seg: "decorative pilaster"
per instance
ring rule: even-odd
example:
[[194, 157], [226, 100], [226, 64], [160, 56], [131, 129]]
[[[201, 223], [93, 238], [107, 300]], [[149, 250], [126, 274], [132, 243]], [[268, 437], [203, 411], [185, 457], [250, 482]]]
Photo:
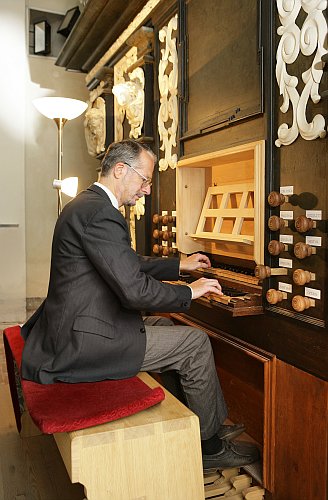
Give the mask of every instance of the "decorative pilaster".
[[165, 171], [169, 167], [175, 170], [177, 162], [177, 154], [172, 151], [176, 146], [176, 142], [178, 122], [178, 59], [176, 41], [178, 18], [177, 14], [169, 21], [168, 25], [163, 27], [159, 32], [159, 39], [161, 43], [161, 57], [158, 70], [158, 81], [160, 96], [160, 106], [158, 114], [158, 130], [161, 142], [160, 150], [164, 151], [164, 158], [159, 159], [159, 171]]

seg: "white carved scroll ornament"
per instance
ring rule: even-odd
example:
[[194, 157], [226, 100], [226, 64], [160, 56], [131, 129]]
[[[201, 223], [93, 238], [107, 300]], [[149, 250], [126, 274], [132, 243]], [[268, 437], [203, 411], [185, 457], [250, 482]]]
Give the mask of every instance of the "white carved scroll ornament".
[[[137, 61], [137, 47], [132, 47], [125, 55], [122, 59], [115, 64], [114, 69], [114, 86], [126, 82], [125, 75], [129, 67]], [[114, 133], [115, 141], [119, 141], [123, 140], [123, 124], [125, 117], [125, 108], [118, 103], [117, 99], [114, 99]]]
[[[276, 146], [288, 145], [295, 141], [299, 134], [306, 140], [312, 140], [326, 135], [325, 128], [325, 118], [320, 114], [316, 114], [310, 124], [307, 120], [306, 115], [307, 104], [310, 98], [316, 104], [320, 101], [319, 86], [323, 71], [322, 56], [327, 53], [327, 24], [323, 12], [327, 5], [327, 0], [277, 0], [277, 6], [281, 25], [277, 31], [281, 38], [277, 51], [276, 76], [283, 102], [280, 109], [285, 114], [288, 110], [291, 101], [293, 112], [293, 119], [291, 127], [284, 123], [278, 127], [278, 138], [275, 142]], [[300, 95], [297, 89], [298, 78], [289, 74], [286, 65], [295, 62], [300, 51], [306, 56], [311, 56], [316, 50], [311, 66], [302, 73], [302, 79], [305, 85]], [[296, 20], [302, 7], [307, 14], [306, 18], [301, 29], [297, 26]]]
[[158, 130], [161, 142], [160, 148], [164, 153], [164, 158], [159, 159], [159, 171], [165, 171], [169, 167], [176, 168], [177, 160], [177, 155], [171, 151], [176, 147], [176, 141], [178, 122], [178, 100], [177, 96], [178, 74], [178, 58], [176, 46], [176, 37], [172, 36], [177, 29], [177, 14], [169, 21], [168, 25], [163, 27], [159, 32], [159, 40], [163, 45], [165, 42], [165, 47], [161, 49], [161, 59], [159, 63], [158, 74], [158, 81], [160, 97], [160, 106], [158, 116]]
[[143, 68], [137, 67], [130, 73], [128, 73], [129, 81], [127, 82], [129, 85], [128, 99], [125, 105], [126, 112], [126, 116], [130, 125], [130, 130], [129, 137], [136, 139], [141, 135], [144, 119], [144, 110], [145, 94], [144, 92], [145, 80]]

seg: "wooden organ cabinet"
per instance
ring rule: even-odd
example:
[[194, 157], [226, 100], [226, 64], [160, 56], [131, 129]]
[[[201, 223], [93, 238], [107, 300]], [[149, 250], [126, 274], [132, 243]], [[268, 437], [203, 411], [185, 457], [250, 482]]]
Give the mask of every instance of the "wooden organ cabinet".
[[[275, 51], [269, 36], [280, 24], [275, 5], [270, 15], [268, 3], [245, 2], [237, 7], [233, 2], [224, 2], [226, 21], [219, 20], [219, 6], [208, 0], [206, 10], [195, 1], [186, 2], [186, 9], [179, 8], [184, 21], [180, 26], [180, 54], [183, 59], [184, 42], [189, 40], [185, 73], [188, 77], [187, 89], [180, 85], [180, 154], [176, 169], [176, 199], [172, 203], [168, 194], [174, 185], [168, 173], [159, 173], [159, 216], [162, 209], [176, 215], [176, 236], [174, 244], [182, 254], [205, 251], [213, 263], [211, 269], [194, 273], [185, 279], [190, 280], [203, 276], [218, 277], [225, 296], [197, 299], [187, 314], [171, 314], [176, 322], [204, 328], [212, 342], [217, 368], [232, 420], [245, 422], [248, 434], [261, 446], [263, 459], [262, 482], [267, 491], [266, 497], [277, 500], [322, 499], [327, 495], [327, 346], [328, 342], [326, 285], [327, 255], [326, 251], [327, 177], [327, 139], [306, 140], [300, 136], [291, 144], [276, 145], [277, 128], [285, 121], [273, 73]], [[238, 46], [241, 56], [230, 60], [227, 47]], [[243, 33], [240, 23], [248, 28], [248, 44], [242, 45]], [[215, 48], [214, 34], [221, 30], [216, 25], [222, 26], [222, 37]], [[324, 100], [317, 111], [327, 117], [327, 106]], [[162, 222], [157, 220], [152, 229], [161, 230]], [[233, 26], [229, 36], [224, 29], [228, 25]], [[263, 24], [256, 27], [259, 18]]]
[[[225, 296], [196, 299], [187, 314], [171, 314], [175, 322], [203, 328], [209, 335], [231, 420], [245, 423], [248, 435], [261, 447], [263, 463], [260, 479], [266, 491], [265, 498], [275, 500], [325, 500], [327, 493], [328, 392], [327, 387], [328, 302], [327, 293], [327, 126], [328, 122], [326, 61], [327, 11], [326, 2], [269, 2], [265, 0], [185, 0], [117, 1], [94, 0], [87, 4], [57, 63], [87, 72], [86, 81], [91, 94], [100, 95], [105, 88], [107, 143], [117, 137], [117, 104], [110, 89], [118, 77], [127, 81], [138, 67], [144, 70], [144, 118], [136, 140], [151, 143], [160, 160], [153, 181], [152, 197], [146, 203], [145, 215], [135, 222], [136, 244], [138, 252], [173, 258], [202, 250], [210, 257], [212, 268], [182, 277], [186, 282], [202, 276], [218, 277]], [[126, 138], [134, 132], [120, 109], [121, 135]]]

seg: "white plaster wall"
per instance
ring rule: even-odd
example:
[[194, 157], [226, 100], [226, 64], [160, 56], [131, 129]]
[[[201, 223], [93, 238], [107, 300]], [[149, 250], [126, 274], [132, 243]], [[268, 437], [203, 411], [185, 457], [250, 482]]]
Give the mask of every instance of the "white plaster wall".
[[79, 5], [79, 0], [26, 0], [26, 4], [28, 8], [38, 10], [55, 13], [61, 14], [65, 14], [69, 9]]
[[[36, 111], [32, 103], [33, 98], [45, 95], [71, 97], [86, 100], [88, 96], [83, 73], [69, 72], [54, 65], [54, 59], [27, 55], [26, 19], [28, 7], [42, 10], [63, 13], [78, 3], [73, 0], [35, 0], [29, 2], [24, 0], [0, 0], [0, 47], [2, 74], [0, 81], [1, 102], [0, 111], [0, 315], [0, 322], [25, 321], [25, 297], [44, 297], [47, 291], [50, 261], [51, 239], [57, 212], [57, 197], [51, 181], [56, 177], [57, 165], [57, 129], [53, 121], [46, 118]], [[67, 122], [64, 132], [63, 176], [79, 175], [79, 189], [83, 189], [96, 179], [97, 161], [88, 156], [84, 138], [83, 117]], [[63, 194], [64, 202], [69, 200]]]
[[1, 0], [0, 15], [0, 44], [1, 64], [0, 93], [1, 97], [0, 116], [0, 249], [0, 322], [12, 321], [20, 321], [24, 319], [25, 309], [26, 281], [25, 276], [26, 272], [25, 261], [25, 207], [24, 172], [25, 98], [25, 85], [27, 70], [25, 51], [25, 0]]

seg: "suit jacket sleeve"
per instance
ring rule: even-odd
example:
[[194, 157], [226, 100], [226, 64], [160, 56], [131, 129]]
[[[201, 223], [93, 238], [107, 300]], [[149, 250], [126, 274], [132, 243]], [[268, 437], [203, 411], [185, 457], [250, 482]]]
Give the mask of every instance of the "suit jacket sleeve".
[[[87, 256], [109, 286], [118, 297], [123, 306], [128, 309], [169, 312], [186, 310], [190, 307], [191, 299], [191, 291], [188, 286], [174, 285], [160, 282], [154, 276], [165, 279], [166, 275], [163, 270], [164, 263], [159, 264], [156, 259], [141, 259], [131, 247], [126, 222], [122, 215], [116, 210], [105, 207], [94, 215], [85, 228], [82, 238], [82, 245]], [[170, 268], [167, 276], [171, 278], [178, 275], [178, 260], [176, 264], [169, 264]]]
[[158, 257], [144, 257], [139, 255], [140, 268], [142, 272], [144, 272], [159, 280], [179, 280], [179, 274], [180, 260], [175, 258], [171, 259], [165, 259]]

